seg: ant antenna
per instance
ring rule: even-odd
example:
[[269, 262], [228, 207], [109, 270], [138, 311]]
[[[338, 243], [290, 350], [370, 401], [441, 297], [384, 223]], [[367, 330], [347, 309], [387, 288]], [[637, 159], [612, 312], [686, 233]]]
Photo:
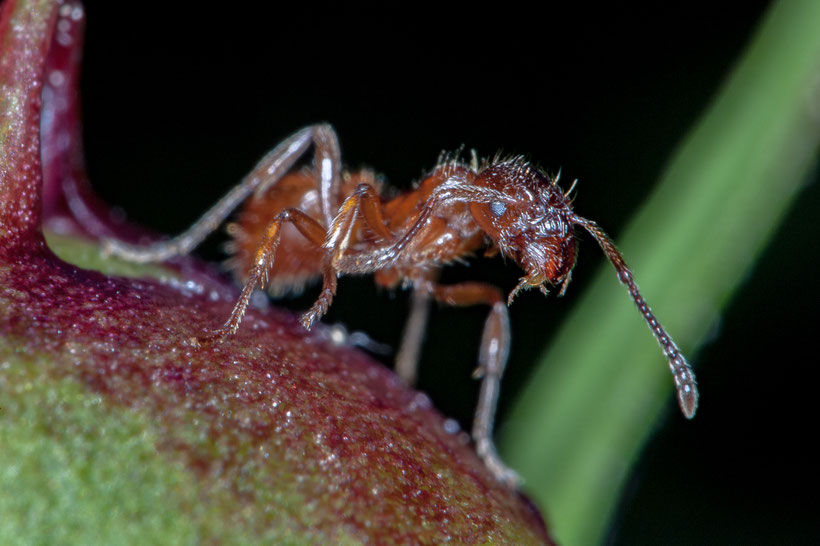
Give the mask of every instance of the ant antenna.
[[677, 346], [656, 318], [640, 293], [632, 274], [623, 257], [609, 237], [595, 222], [573, 215], [573, 222], [584, 227], [596, 240], [604, 253], [616, 269], [620, 282], [626, 285], [632, 298], [650, 329], [663, 350], [674, 378], [679, 405], [685, 417], [692, 418], [696, 411], [698, 403], [698, 392], [695, 379], [691, 368]]

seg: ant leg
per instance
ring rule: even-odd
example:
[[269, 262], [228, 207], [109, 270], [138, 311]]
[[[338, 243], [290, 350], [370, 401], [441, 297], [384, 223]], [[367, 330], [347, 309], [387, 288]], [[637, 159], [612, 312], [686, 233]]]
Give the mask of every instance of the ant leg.
[[267, 273], [272, 265], [275, 254], [280, 240], [281, 226], [286, 222], [291, 222], [306, 239], [317, 246], [321, 246], [324, 242], [325, 230], [321, 224], [314, 219], [298, 209], [289, 208], [284, 210], [275, 217], [267, 227], [263, 238], [254, 255], [254, 265], [249, 272], [247, 279], [240, 296], [225, 324], [208, 336], [197, 341], [205, 342], [220, 341], [236, 332], [248, 306], [252, 294], [257, 285], [263, 287], [267, 279]]
[[327, 311], [331, 305], [337, 289], [337, 271], [330, 265], [326, 263], [323, 272], [323, 285], [321, 293], [310, 309], [301, 317], [301, 323], [306, 330], [310, 330], [313, 324], [319, 320]]
[[107, 237], [102, 240], [103, 252], [121, 257], [129, 261], [142, 263], [163, 261], [172, 257], [187, 254], [213, 232], [238, 205], [254, 192], [259, 193], [277, 182], [286, 174], [313, 143], [316, 150], [316, 162], [322, 165], [320, 188], [323, 210], [330, 206], [333, 195], [338, 192], [340, 166], [338, 142], [333, 129], [326, 125], [318, 125], [304, 128], [290, 136], [265, 155], [242, 181], [232, 189], [186, 231], [172, 239], [147, 245], [131, 244]]
[[437, 208], [449, 204], [458, 202], [467, 203], [490, 203], [497, 200], [505, 201], [507, 198], [497, 190], [470, 185], [466, 179], [454, 176], [435, 188], [422, 207], [409, 218], [408, 223], [410, 227], [394, 243], [385, 246], [374, 253], [366, 268], [362, 267], [355, 271], [362, 272], [370, 272], [389, 266], [397, 260], [425, 228], [429, 219]]
[[362, 272], [362, 265], [353, 256], [353, 260], [344, 260], [346, 251], [349, 246], [360, 216], [366, 225], [381, 238], [387, 241], [392, 241], [394, 236], [385, 224], [378, 195], [375, 189], [368, 184], [359, 184], [351, 195], [345, 200], [329, 228], [323, 245], [327, 252], [323, 267], [323, 286], [322, 291], [312, 307], [302, 317], [302, 325], [308, 329], [326, 313], [336, 293], [337, 277], [340, 272]]
[[[330, 226], [332, 222], [340, 200], [339, 195], [339, 188], [341, 177], [341, 156], [339, 143], [336, 133], [329, 124], [321, 124], [306, 128], [310, 133], [310, 137], [314, 146], [314, 157], [313, 166], [316, 178], [319, 184], [321, 210], [325, 226]], [[265, 179], [256, 189], [253, 194], [258, 196], [264, 193], [267, 189], [278, 181], [280, 177]]]
[[314, 137], [315, 151], [314, 168], [318, 170], [320, 185], [320, 202], [326, 227], [331, 225], [337, 208], [340, 201], [339, 190], [341, 175], [341, 157], [338, 139], [335, 132], [330, 125], [324, 124], [314, 127]]
[[428, 288], [436, 300], [449, 305], [460, 306], [479, 304], [487, 304], [491, 306], [491, 310], [485, 323], [479, 353], [478, 366], [473, 375], [482, 380], [472, 431], [477, 453], [490, 471], [499, 481], [512, 488], [516, 487], [520, 480], [517, 474], [503, 463], [498, 454], [492, 438], [495, 414], [500, 388], [501, 379], [508, 356], [511, 336], [507, 309], [502, 293], [495, 287], [484, 283], [467, 282], [449, 286], [443, 286], [430, 283]]
[[[372, 185], [362, 183], [358, 185], [350, 196], [346, 198], [329, 227], [325, 244], [334, 266], [339, 265], [342, 257], [349, 246], [351, 238], [355, 230], [356, 222], [360, 216], [371, 230], [384, 241], [391, 242], [395, 237], [385, 223], [381, 208], [381, 204], [378, 193]], [[350, 271], [346, 269], [345, 272], [355, 272], [355, 270]]]
[[419, 357], [425, 333], [426, 325], [429, 314], [429, 295], [423, 290], [414, 288], [410, 298], [410, 310], [405, 326], [400, 347], [397, 354], [395, 365], [395, 371], [408, 386], [413, 386], [416, 382]]
[[423, 345], [430, 308], [429, 301], [429, 284], [438, 280], [439, 270], [434, 268], [423, 270], [420, 277], [413, 282], [413, 288], [410, 299], [410, 307], [401, 342], [396, 358], [394, 367], [396, 372], [409, 387], [416, 384], [419, 357]]

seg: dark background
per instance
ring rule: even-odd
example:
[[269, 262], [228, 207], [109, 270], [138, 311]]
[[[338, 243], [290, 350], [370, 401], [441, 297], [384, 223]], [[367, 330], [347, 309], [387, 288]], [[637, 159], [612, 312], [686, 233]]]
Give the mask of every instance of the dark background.
[[[83, 91], [88, 168], [92, 183], [104, 199], [123, 208], [131, 218], [164, 233], [177, 234], [243, 176], [262, 154], [284, 137], [306, 124], [328, 120], [337, 130], [348, 166], [373, 166], [397, 187], [407, 187], [434, 164], [440, 151], [466, 146], [486, 155], [523, 152], [552, 173], [561, 167], [566, 180], [580, 179], [575, 209], [604, 226], [615, 238], [662, 171], [671, 153], [720, 85], [765, 10], [766, 2], [753, 1], [728, 14], [694, 6], [635, 12], [586, 8], [576, 12], [470, 7], [455, 15], [407, 8], [380, 13], [345, 9], [288, 14], [272, 7], [235, 10], [179, 4], [172, 8], [149, 3], [89, 3]], [[817, 366], [816, 329], [809, 324], [818, 302], [817, 214], [820, 195], [813, 177], [727, 310], [716, 338], [693, 358], [704, 400], [697, 419], [689, 423], [672, 412], [662, 420], [629, 481], [608, 540], [620, 544], [805, 544], [818, 537], [815, 458]], [[420, 383], [443, 412], [469, 425], [478, 384], [469, 379], [484, 313], [481, 309], [434, 309]], [[585, 237], [571, 288], [563, 300], [528, 292], [511, 307], [514, 343], [500, 411], [525, 379], [532, 365], [603, 259], [592, 241]], [[381, 293], [366, 279], [344, 279], [329, 318], [395, 347], [405, 318], [406, 294]], [[494, 259], [448, 269], [443, 280], [484, 279], [510, 290], [521, 272]], [[222, 259], [217, 236], [199, 251], [208, 259]], [[306, 308], [315, 292], [283, 303], [296, 309]]]

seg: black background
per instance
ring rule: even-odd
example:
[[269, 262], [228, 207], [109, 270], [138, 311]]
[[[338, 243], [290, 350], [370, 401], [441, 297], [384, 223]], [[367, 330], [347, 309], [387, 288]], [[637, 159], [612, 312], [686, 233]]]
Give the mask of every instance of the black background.
[[[538, 13], [512, 6], [470, 7], [456, 13], [405, 7], [383, 12], [307, 6], [301, 14], [275, 8], [207, 7], [203, 4], [89, 3], [83, 90], [88, 169], [93, 185], [104, 199], [123, 208], [131, 218], [169, 235], [181, 231], [247, 172], [264, 152], [298, 127], [325, 120], [336, 127], [348, 166], [373, 166], [397, 187], [406, 187], [434, 164], [440, 151], [466, 146], [483, 154], [524, 153], [553, 173], [561, 166], [566, 180], [580, 179], [575, 209], [600, 223], [615, 237], [661, 173], [671, 153], [717, 89], [765, 11], [766, 3], [757, 1], [723, 14], [694, 5], [641, 12], [587, 7], [574, 12], [546, 8]], [[818, 302], [817, 221], [819, 190], [812, 179], [726, 312], [717, 337], [694, 357], [704, 400], [697, 419], [690, 423], [669, 412], [643, 453], [628, 484], [608, 540], [621, 544], [805, 544], [818, 536], [815, 459], [817, 362], [811, 318]], [[484, 313], [479, 309], [434, 309], [420, 383], [443, 412], [469, 424], [477, 385], [469, 379]], [[527, 377], [527, 372], [602, 260], [593, 242], [585, 238], [570, 291], [563, 300], [527, 293], [511, 308], [515, 341], [500, 410]], [[407, 295], [381, 293], [365, 278], [343, 280], [328, 322], [338, 321], [395, 347], [404, 319]], [[509, 291], [520, 274], [514, 267], [487, 260], [447, 270], [445, 281], [466, 277], [488, 280]], [[210, 259], [221, 259], [218, 236], [198, 252]], [[305, 309], [315, 291], [284, 304]]]

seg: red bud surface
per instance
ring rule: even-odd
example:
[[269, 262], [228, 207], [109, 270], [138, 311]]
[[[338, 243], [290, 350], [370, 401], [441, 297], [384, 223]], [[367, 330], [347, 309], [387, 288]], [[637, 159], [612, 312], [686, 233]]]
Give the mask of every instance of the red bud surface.
[[464, 433], [450, 433], [426, 396], [403, 386], [393, 373], [352, 347], [334, 344], [322, 325], [307, 333], [292, 314], [272, 309], [250, 311], [239, 332], [222, 343], [197, 347], [190, 341], [228, 317], [238, 291], [205, 265], [186, 257], [169, 266], [138, 266], [100, 257], [95, 238], [104, 234], [135, 238], [139, 228], [117, 223], [88, 189], [82, 164], [77, 89], [84, 10], [78, 2], [6, 0], [0, 23], [0, 446], [0, 542], [26, 540], [50, 543], [175, 542], [288, 543], [467, 543], [534, 544], [551, 542], [539, 514], [523, 496], [497, 483], [476, 456]]

